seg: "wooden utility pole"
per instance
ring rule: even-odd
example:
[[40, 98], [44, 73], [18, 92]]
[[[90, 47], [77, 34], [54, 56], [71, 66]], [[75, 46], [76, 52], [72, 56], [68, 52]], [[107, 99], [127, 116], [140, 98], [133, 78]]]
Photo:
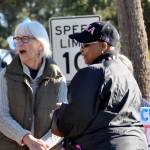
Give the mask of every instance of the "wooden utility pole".
[[133, 62], [134, 70], [134, 74], [143, 95], [146, 99], [150, 100], [150, 66], [148, 58], [148, 47], [147, 34], [146, 34], [141, 5], [141, 0], [117, 0], [117, 5], [118, 17], [119, 27], [121, 38], [121, 52], [127, 56]]

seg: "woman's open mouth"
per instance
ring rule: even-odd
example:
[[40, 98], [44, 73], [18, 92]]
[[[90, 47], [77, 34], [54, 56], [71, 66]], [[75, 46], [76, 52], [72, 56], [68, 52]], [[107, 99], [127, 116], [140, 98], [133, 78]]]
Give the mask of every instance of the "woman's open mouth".
[[19, 52], [22, 56], [22, 54], [26, 53], [26, 50], [20, 50]]

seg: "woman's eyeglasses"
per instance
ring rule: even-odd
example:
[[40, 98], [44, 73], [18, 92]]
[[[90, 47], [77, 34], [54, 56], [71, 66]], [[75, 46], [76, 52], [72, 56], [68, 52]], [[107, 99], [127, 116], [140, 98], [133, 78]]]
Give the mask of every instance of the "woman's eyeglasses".
[[17, 37], [13, 37], [13, 40], [15, 44], [20, 43], [20, 42], [23, 43], [27, 43], [32, 39], [36, 39], [34, 37], [28, 36], [21, 36], [23, 37], [15, 36]]
[[81, 48], [83, 49], [88, 47], [89, 46], [93, 44], [98, 43], [98, 41], [94, 42], [86, 43], [81, 43]]

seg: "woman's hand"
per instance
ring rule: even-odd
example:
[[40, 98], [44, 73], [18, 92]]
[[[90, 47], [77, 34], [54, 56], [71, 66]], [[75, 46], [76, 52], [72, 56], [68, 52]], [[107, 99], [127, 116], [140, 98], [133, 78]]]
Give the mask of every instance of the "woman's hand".
[[30, 134], [28, 134], [24, 136], [23, 139], [23, 143], [28, 146], [29, 149], [32, 150], [49, 150], [49, 147], [47, 143], [40, 139], [38, 139], [34, 137]]
[[52, 133], [60, 137], [64, 137], [64, 134], [57, 128], [53, 128], [51, 131]]

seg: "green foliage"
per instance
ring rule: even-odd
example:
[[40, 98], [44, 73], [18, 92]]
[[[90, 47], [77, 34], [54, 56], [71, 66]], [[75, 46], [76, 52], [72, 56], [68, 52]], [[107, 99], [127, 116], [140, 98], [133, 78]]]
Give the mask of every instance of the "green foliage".
[[99, 12], [99, 13], [102, 17], [104, 20], [111, 20], [111, 23], [112, 21], [114, 25], [118, 26], [117, 13], [116, 15], [117, 11], [116, 13], [116, 8], [115, 1], [112, 1], [108, 3], [105, 3], [105, 8], [104, 9], [100, 9]]
[[149, 15], [150, 13], [150, 0], [142, 0], [142, 5], [144, 18], [145, 22], [150, 23]]

